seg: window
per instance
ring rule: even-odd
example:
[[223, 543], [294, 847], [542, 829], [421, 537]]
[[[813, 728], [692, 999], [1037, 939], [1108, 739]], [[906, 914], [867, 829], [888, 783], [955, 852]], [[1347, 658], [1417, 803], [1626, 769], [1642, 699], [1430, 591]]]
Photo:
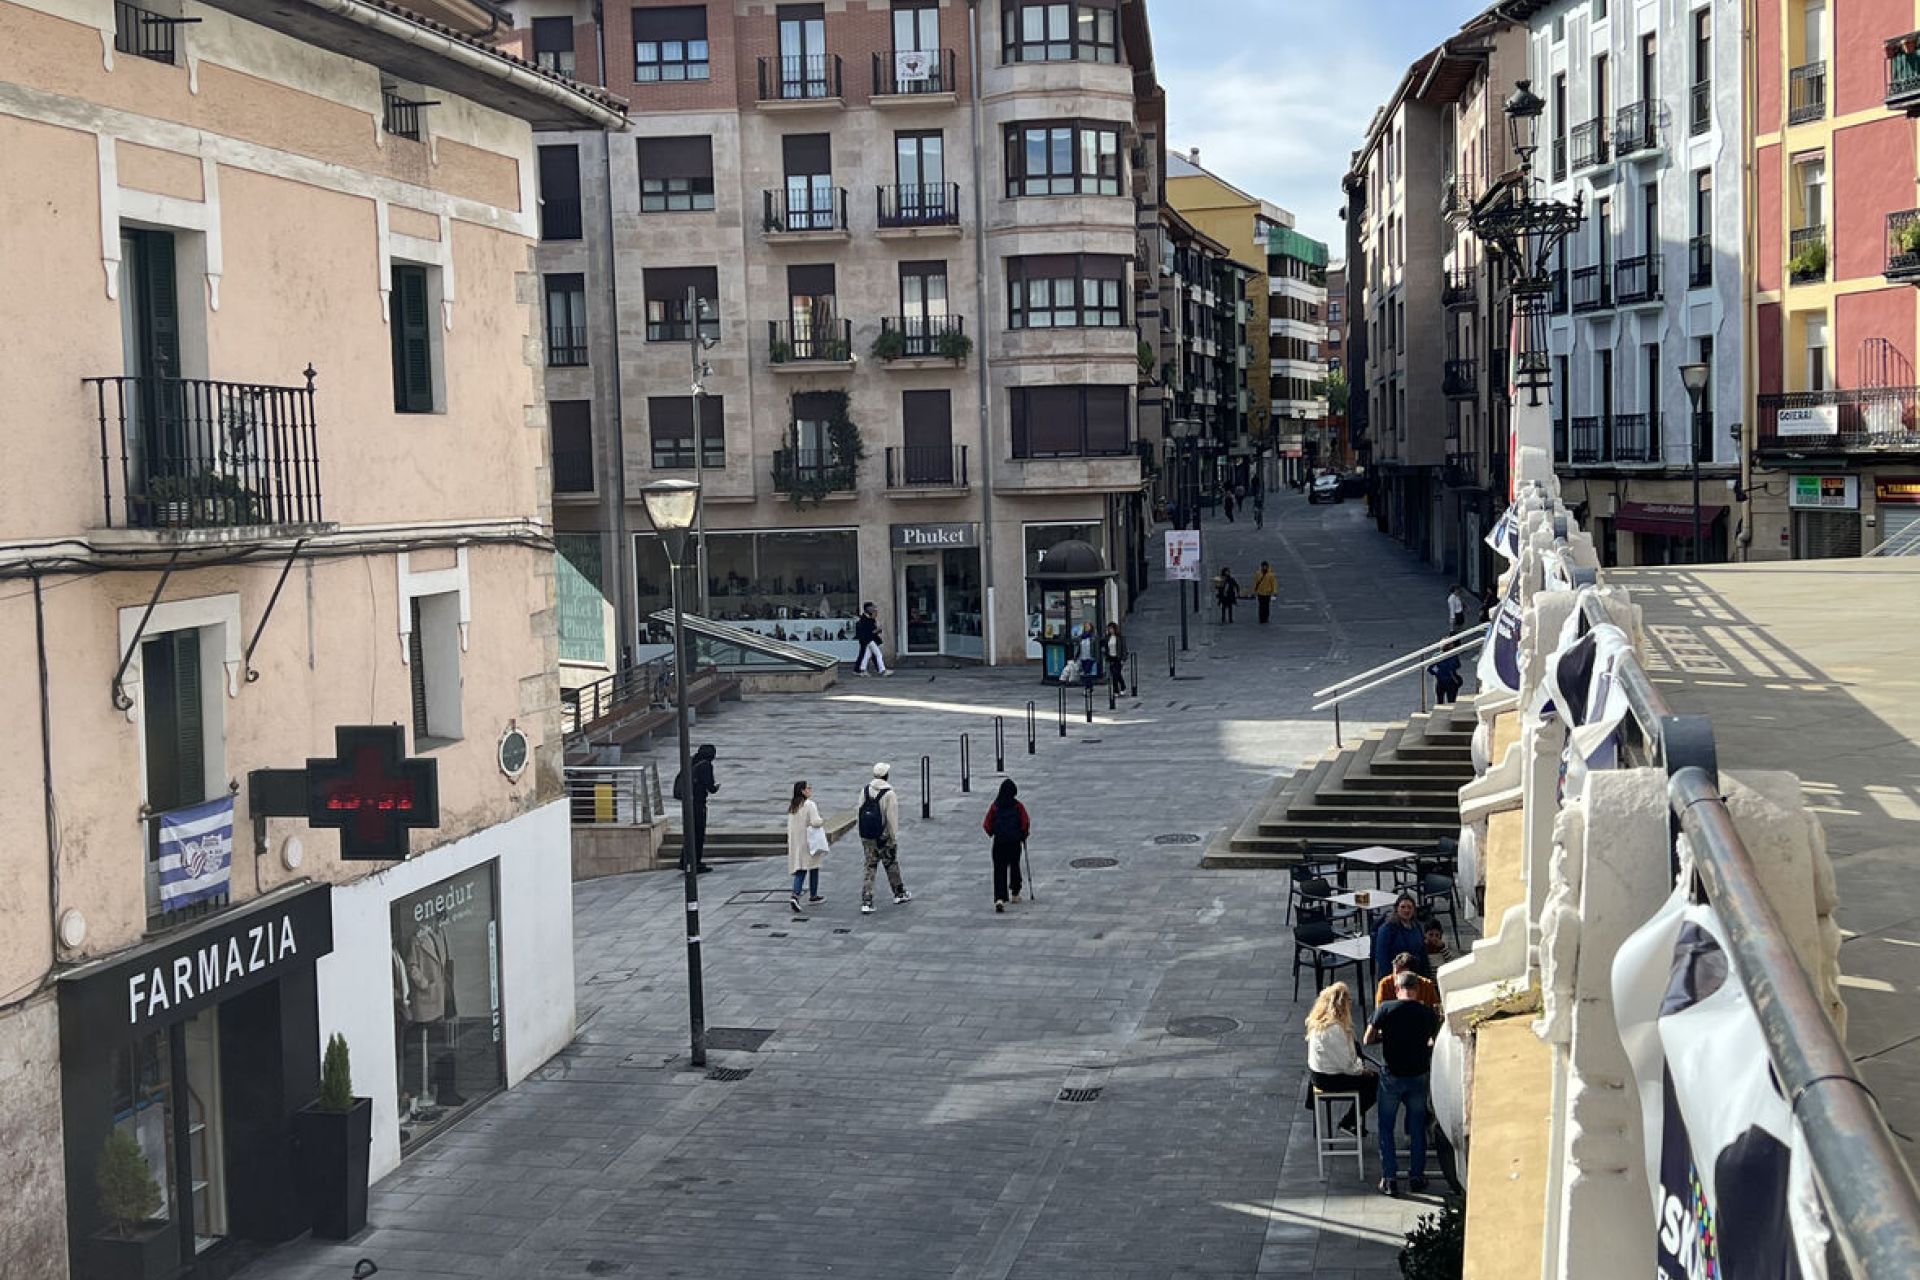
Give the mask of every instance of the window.
[[955, 455], [952, 445], [951, 392], [944, 390], [910, 390], [902, 393], [902, 478], [909, 485], [952, 484], [955, 479]]
[[717, 267], [694, 267], [690, 268], [647, 268], [643, 274], [646, 309], [646, 342], [688, 341], [692, 338], [691, 321], [687, 308], [687, 292], [692, 288], [698, 301], [702, 337], [718, 338], [720, 325], [718, 306]]
[[1711, 285], [1713, 264], [1712, 233], [1713, 212], [1712, 197], [1712, 177], [1710, 169], [1696, 170], [1692, 212], [1692, 229], [1689, 250], [1690, 287], [1705, 287]]
[[1607, 54], [1599, 54], [1592, 59], [1592, 69], [1591, 98], [1593, 106], [1593, 115], [1595, 119], [1604, 121], [1609, 114], [1609, 89], [1608, 78], [1609, 60]]
[[1794, 160], [1795, 187], [1798, 201], [1796, 228], [1823, 227], [1826, 222], [1824, 197], [1826, 169], [1824, 155], [1816, 154]]
[[936, 53], [939, 49], [939, 15], [938, 0], [892, 0], [892, 47], [895, 52], [923, 51]]
[[1711, 126], [1711, 34], [1712, 20], [1710, 7], [1696, 10], [1693, 16], [1691, 115], [1690, 132], [1696, 134], [1706, 132]]
[[208, 794], [205, 703], [200, 629], [186, 628], [147, 639], [141, 644], [142, 708], [147, 807], [157, 814], [204, 802]]
[[1003, 0], [1003, 63], [1080, 60], [1112, 63], [1118, 61], [1117, 0], [1078, 0], [1072, 4], [1055, 0]]
[[1640, 97], [1643, 102], [1652, 103], [1658, 99], [1657, 69], [1658, 65], [1656, 35], [1648, 32], [1640, 38]]
[[632, 13], [635, 54], [634, 82], [705, 81], [710, 75], [705, 5], [691, 5], [665, 8], [634, 9]]
[[409, 669], [414, 747], [418, 750], [461, 738], [462, 732], [460, 649], [460, 592], [452, 591], [410, 597], [411, 625], [408, 640]]
[[709, 136], [641, 138], [637, 141], [642, 213], [708, 211], [715, 208], [711, 140]]
[[390, 327], [391, 332], [395, 411], [403, 413], [430, 413], [436, 411], [436, 347], [430, 322], [435, 268], [395, 263], [391, 270]]
[[1328, 324], [1337, 326], [1343, 323], [1343, 302], [1337, 298], [1329, 299], [1328, 308]]
[[948, 312], [949, 298], [947, 267], [945, 261], [904, 261], [899, 266], [900, 317], [905, 345], [904, 354], [913, 357], [931, 356], [937, 352], [939, 337], [949, 330]]
[[781, 138], [785, 185], [785, 219], [779, 228], [788, 231], [831, 230], [842, 221], [831, 169], [831, 136], [827, 134], [788, 134]]
[[582, 237], [581, 205], [578, 148], [574, 146], [542, 146], [538, 148], [540, 196], [540, 239], [549, 241], [578, 240]]
[[592, 493], [595, 489], [591, 411], [591, 402], [584, 400], [554, 400], [549, 402], [553, 489], [555, 493]]
[[1115, 456], [1132, 452], [1130, 420], [1131, 386], [1086, 386], [1016, 387], [1010, 389], [1012, 456], [1023, 459], [1071, 456]]
[[574, 34], [572, 19], [566, 17], [544, 17], [532, 19], [533, 60], [536, 67], [571, 80], [576, 74]]
[[[651, 465], [654, 470], [693, 469], [694, 464], [694, 441], [693, 396], [651, 397], [647, 401], [651, 449]], [[724, 427], [723, 396], [701, 396], [700, 443], [701, 467], [711, 469], [724, 469], [726, 465]]]
[[1071, 327], [1118, 327], [1128, 323], [1122, 297], [1126, 261], [1123, 257], [1092, 255], [1049, 255], [1008, 258], [1009, 328], [1028, 329]]
[[1593, 0], [1592, 7], [1592, 20], [1596, 22], [1604, 20], [1609, 16], [1608, 0]]
[[1119, 126], [1092, 122], [1069, 122], [1056, 124], [1015, 124], [1007, 126], [1006, 141], [1007, 193], [1009, 197], [1078, 194], [1120, 195], [1121, 189]]
[[587, 328], [583, 274], [550, 274], [545, 278], [548, 366], [578, 366], [587, 364]]
[[1823, 312], [1807, 315], [1804, 322], [1805, 367], [1805, 390], [1812, 392], [1824, 391], [1827, 387], [1827, 321]]
[[1404, 300], [1396, 304], [1397, 313], [1396, 324], [1396, 339], [1395, 348], [1396, 352], [1404, 353], [1407, 327]]

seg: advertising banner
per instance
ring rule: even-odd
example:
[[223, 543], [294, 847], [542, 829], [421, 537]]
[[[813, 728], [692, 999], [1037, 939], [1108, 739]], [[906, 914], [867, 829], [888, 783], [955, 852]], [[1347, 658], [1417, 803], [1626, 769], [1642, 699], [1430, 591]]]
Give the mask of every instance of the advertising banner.
[[1777, 436], [1832, 436], [1838, 434], [1838, 405], [1828, 404], [1802, 407], [1784, 407], [1777, 410], [1776, 431]]
[[923, 85], [931, 80], [935, 55], [932, 51], [920, 50], [901, 50], [895, 52], [895, 80], [900, 85], [918, 84]]
[[1165, 570], [1168, 581], [1198, 581], [1201, 573], [1201, 553], [1200, 532], [1196, 530], [1168, 530], [1165, 542]]
[[1789, 507], [1796, 509], [1830, 509], [1853, 510], [1859, 507], [1859, 477], [1854, 475], [1794, 475], [1789, 478], [1791, 483]]
[[1481, 649], [1477, 670], [1480, 688], [1484, 693], [1499, 690], [1517, 692], [1519, 688], [1518, 652], [1523, 617], [1520, 599], [1520, 573], [1510, 574], [1509, 584], [1492, 619], [1491, 629]]

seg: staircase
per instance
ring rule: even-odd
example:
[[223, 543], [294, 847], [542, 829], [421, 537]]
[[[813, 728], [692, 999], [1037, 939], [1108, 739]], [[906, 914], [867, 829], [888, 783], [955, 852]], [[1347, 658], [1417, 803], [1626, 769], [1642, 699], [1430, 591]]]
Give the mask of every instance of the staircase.
[[[750, 830], [725, 830], [711, 827], [707, 829], [704, 854], [708, 861], [756, 858], [787, 858], [787, 833], [783, 824], [778, 829]], [[670, 800], [667, 811], [675, 826], [664, 840], [659, 855], [661, 863], [678, 863], [683, 843], [679, 823], [679, 804]], [[855, 825], [857, 813], [850, 811], [826, 817], [826, 829], [829, 839], [838, 843]], [[857, 840], [853, 844], [853, 856], [859, 856]], [[845, 851], [838, 851], [834, 856], [841, 857]]]
[[1381, 845], [1417, 851], [1429, 850], [1441, 839], [1458, 837], [1458, 789], [1473, 778], [1471, 738], [1475, 723], [1471, 699], [1463, 698], [1458, 704], [1421, 714], [1341, 750], [1335, 750], [1275, 783], [1238, 826], [1218, 834], [1202, 859], [1203, 867], [1221, 869], [1285, 869], [1307, 854], [1323, 855]]

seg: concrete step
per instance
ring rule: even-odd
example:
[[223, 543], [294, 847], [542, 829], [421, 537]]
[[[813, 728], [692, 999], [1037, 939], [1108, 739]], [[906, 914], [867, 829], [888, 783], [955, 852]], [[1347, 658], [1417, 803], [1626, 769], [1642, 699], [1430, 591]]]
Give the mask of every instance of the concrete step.
[[[1458, 801], [1453, 793], [1412, 794], [1397, 792], [1334, 792], [1322, 791], [1310, 796], [1295, 796], [1285, 809], [1284, 820], [1362, 820], [1376, 816], [1396, 821], [1410, 820], [1458, 822]], [[1277, 814], [1269, 820], [1281, 820]]]
[[1266, 821], [1261, 823], [1256, 840], [1290, 841], [1331, 839], [1353, 841], [1357, 847], [1373, 844], [1393, 845], [1402, 841], [1417, 841], [1429, 843], [1439, 838], [1456, 836], [1458, 821], [1390, 821], [1381, 819], [1362, 821]]
[[[786, 830], [725, 830], [710, 827], [706, 832], [704, 852], [708, 859], [725, 859], [786, 857]], [[661, 844], [661, 855], [671, 860], [678, 860], [682, 846], [682, 834], [678, 827], [678, 807], [670, 801], [670, 813], [675, 823]], [[854, 811], [826, 817], [829, 839], [838, 840], [853, 829], [858, 816]]]
[[1375, 777], [1442, 779], [1453, 780], [1455, 786], [1463, 785], [1474, 776], [1470, 761], [1385, 758], [1376, 757], [1371, 766], [1371, 774]]

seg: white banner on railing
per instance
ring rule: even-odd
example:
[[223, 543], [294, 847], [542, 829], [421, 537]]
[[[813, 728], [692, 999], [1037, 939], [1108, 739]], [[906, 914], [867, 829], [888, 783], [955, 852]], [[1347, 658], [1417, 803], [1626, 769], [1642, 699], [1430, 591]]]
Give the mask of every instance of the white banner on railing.
[[924, 84], [931, 80], [935, 55], [932, 51], [918, 50], [900, 50], [895, 52], [895, 79], [898, 84]]
[[1773, 1078], [1763, 1034], [1725, 942], [1718, 914], [1710, 905], [1690, 902], [1684, 886], [1617, 950], [1611, 974], [1617, 1028], [1632, 1066], [1642, 1113], [1658, 1280], [1827, 1280], [1824, 1258], [1830, 1230], [1822, 1214], [1799, 1126]]
[[1520, 523], [1510, 505], [1502, 514], [1485, 539], [1486, 544], [1510, 562], [1518, 560], [1520, 551], [1519, 539], [1520, 533]]
[[1543, 705], [1548, 699], [1570, 730], [1562, 764], [1561, 795], [1576, 793], [1587, 770], [1616, 768], [1618, 761], [1617, 731], [1629, 711], [1625, 688], [1617, 673], [1620, 664], [1634, 653], [1631, 638], [1618, 626], [1602, 625], [1580, 634], [1581, 609], [1576, 609], [1568, 618], [1559, 646], [1550, 659], [1540, 695]]
[[1508, 586], [1492, 619], [1489, 632], [1483, 644], [1476, 670], [1480, 688], [1484, 693], [1499, 690], [1517, 692], [1519, 688], [1519, 650], [1523, 615], [1520, 599], [1520, 573], [1510, 574]]

